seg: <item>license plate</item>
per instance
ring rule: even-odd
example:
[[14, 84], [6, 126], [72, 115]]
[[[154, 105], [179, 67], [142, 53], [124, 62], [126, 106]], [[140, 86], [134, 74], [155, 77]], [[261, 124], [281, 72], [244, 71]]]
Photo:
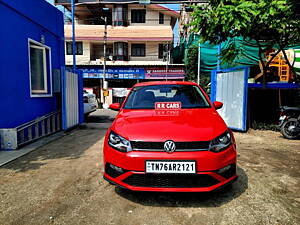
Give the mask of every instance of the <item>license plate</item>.
[[191, 174], [196, 173], [196, 165], [195, 161], [146, 161], [146, 173], [174, 173], [179, 174], [177, 173], [184, 174]]

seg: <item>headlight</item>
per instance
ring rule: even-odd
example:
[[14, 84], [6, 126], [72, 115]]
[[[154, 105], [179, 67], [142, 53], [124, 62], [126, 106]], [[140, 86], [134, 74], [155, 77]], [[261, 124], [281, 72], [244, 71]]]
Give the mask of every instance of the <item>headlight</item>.
[[232, 142], [231, 133], [230, 135], [229, 131], [226, 131], [226, 132], [218, 137], [211, 141], [210, 145], [209, 150], [213, 152], [220, 152], [224, 150], [230, 146]]
[[109, 145], [119, 151], [124, 152], [128, 152], [132, 151], [131, 145], [129, 141], [115, 133], [116, 132], [111, 131], [109, 135], [108, 141]]

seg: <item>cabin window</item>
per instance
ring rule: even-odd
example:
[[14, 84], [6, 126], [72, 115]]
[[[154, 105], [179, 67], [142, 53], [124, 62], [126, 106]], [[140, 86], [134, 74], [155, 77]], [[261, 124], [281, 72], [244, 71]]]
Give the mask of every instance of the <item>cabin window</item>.
[[45, 95], [49, 96], [49, 94], [52, 95], [52, 93], [50, 89], [51, 79], [51, 49], [48, 47], [41, 44], [37, 42], [31, 41], [29, 41], [29, 52], [30, 82], [31, 96], [40, 95]]

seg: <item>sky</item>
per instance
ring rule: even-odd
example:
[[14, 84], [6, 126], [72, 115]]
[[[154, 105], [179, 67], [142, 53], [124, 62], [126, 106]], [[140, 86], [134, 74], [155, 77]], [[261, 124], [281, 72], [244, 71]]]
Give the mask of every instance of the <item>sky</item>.
[[[166, 7], [173, 10], [178, 11], [180, 10], [180, 4], [162, 4], [162, 6]], [[175, 44], [179, 41], [178, 26], [178, 21], [175, 26], [173, 31], [174, 35], [174, 44], [177, 45]], [[54, 0], [45, 0], [48, 2], [52, 4], [54, 4]], [[62, 10], [64, 9], [60, 6], [58, 6], [56, 7]]]

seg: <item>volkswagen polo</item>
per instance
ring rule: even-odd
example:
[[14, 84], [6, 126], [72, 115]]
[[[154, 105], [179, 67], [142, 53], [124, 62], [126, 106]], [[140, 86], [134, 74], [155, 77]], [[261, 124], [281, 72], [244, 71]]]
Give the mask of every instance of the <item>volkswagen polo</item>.
[[233, 134], [216, 110], [222, 107], [222, 102], [211, 103], [203, 89], [194, 82], [165, 81], [163, 82], [152, 82], [138, 83], [133, 87], [122, 105], [115, 103], [110, 105], [110, 109], [119, 111], [112, 125], [107, 132], [104, 143], [104, 178], [110, 183], [120, 187], [136, 191], [188, 192], [205, 192], [217, 189], [232, 182], [237, 179], [236, 168], [236, 147]]

